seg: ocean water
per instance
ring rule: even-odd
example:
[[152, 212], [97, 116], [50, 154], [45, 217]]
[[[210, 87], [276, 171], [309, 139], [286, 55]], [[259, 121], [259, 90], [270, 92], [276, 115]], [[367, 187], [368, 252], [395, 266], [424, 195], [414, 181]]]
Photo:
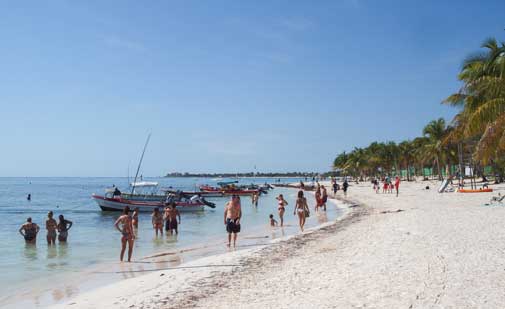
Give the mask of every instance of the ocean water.
[[[120, 234], [113, 226], [119, 212], [102, 212], [91, 198], [92, 193], [102, 194], [105, 188], [114, 184], [124, 190], [127, 186], [127, 178], [0, 178], [0, 238], [2, 242], [2, 253], [0, 257], [0, 307], [23, 303], [28, 306], [46, 305], [63, 301], [87, 288], [95, 287], [98, 281], [103, 284], [126, 277], [128, 270], [144, 270], [159, 267], [159, 265], [140, 264], [121, 272], [123, 277], [102, 276], [86, 286], [81, 278], [98, 269], [117, 269], [120, 249]], [[182, 213], [178, 236], [155, 237], [149, 214], [140, 213], [139, 227], [132, 260], [142, 261], [144, 257], [158, 253], [187, 251], [193, 253], [179, 256], [177, 263], [195, 257], [224, 252], [226, 235], [223, 223], [223, 207], [229, 198], [212, 198], [218, 207], [195, 213]], [[260, 197], [258, 208], [252, 205], [250, 197], [242, 197], [243, 216], [241, 233], [239, 237], [239, 248], [262, 244], [273, 238], [298, 233], [297, 220], [292, 211], [297, 190], [278, 188]], [[51, 209], [57, 218], [61, 213], [75, 224], [69, 232], [68, 245], [48, 246], [45, 239], [45, 222], [47, 214]], [[147, 181], [158, 181], [161, 187], [171, 186], [178, 189], [193, 190], [200, 184], [215, 184], [218, 180], [190, 178], [143, 178]], [[285, 216], [286, 227], [282, 229], [271, 229], [268, 224], [269, 213], [277, 216], [277, 204], [275, 197], [281, 192], [289, 203]], [[36, 246], [26, 245], [18, 230], [29, 216], [41, 227]], [[310, 216], [306, 227], [314, 226], [329, 220], [333, 220], [341, 214], [340, 210], [329, 203], [326, 214]], [[240, 179], [240, 184], [253, 183], [274, 183], [276, 179]], [[301, 179], [282, 179], [282, 182], [295, 182]], [[308, 195], [309, 205], [314, 206], [313, 197]], [[30, 192], [32, 201], [27, 201], [26, 197]]]

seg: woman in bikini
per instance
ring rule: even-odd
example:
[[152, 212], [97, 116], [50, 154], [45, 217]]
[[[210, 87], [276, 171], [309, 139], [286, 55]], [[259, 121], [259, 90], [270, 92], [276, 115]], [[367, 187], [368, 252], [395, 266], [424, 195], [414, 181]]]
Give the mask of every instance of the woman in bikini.
[[74, 222], [65, 219], [63, 215], [59, 215], [59, 222], [57, 226], [57, 228], [59, 233], [58, 238], [59, 242], [66, 242], [67, 240], [68, 234], [68, 230], [72, 227], [73, 223]]
[[285, 212], [285, 206], [289, 205], [288, 204], [288, 202], [284, 199], [282, 194], [281, 194], [276, 198], [278, 201], [278, 210], [280, 221], [280, 225], [282, 228], [283, 224], [283, 216]]
[[46, 237], [48, 245], [50, 245], [55, 244], [57, 233], [57, 223], [55, 219], [53, 217], [53, 212], [49, 211], [47, 215], [49, 217], [46, 221], [46, 225], [47, 235]]
[[163, 234], [163, 226], [164, 220], [163, 216], [159, 210], [159, 208], [155, 208], [153, 213], [152, 216], [152, 225], [156, 232], [156, 236], [158, 236], [158, 230], [162, 236]]
[[[120, 256], [120, 261], [123, 261], [124, 254], [125, 252], [127, 242], [128, 244], [128, 262], [130, 262], [132, 254], [135, 236], [134, 237], [133, 230], [132, 219], [129, 214], [130, 210], [127, 205], [124, 209], [123, 214], [116, 221], [114, 225], [116, 228], [122, 235], [121, 241], [122, 245]], [[121, 228], [119, 227], [120, 223], [122, 226]]]
[[302, 233], [306, 219], [306, 215], [310, 214], [309, 208], [308, 207], [306, 198], [305, 198], [302, 190], [301, 189], [298, 193], [298, 198], [297, 198], [294, 210], [294, 215], [297, 214], [299, 219], [299, 223]]

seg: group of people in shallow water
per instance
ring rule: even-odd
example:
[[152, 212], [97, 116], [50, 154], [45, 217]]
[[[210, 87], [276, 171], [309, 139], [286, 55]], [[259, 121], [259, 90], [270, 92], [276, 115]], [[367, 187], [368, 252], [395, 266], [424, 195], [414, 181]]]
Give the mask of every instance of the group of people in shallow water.
[[[130, 215], [131, 209], [128, 206], [123, 209], [123, 214], [118, 218], [114, 224], [115, 228], [122, 234], [121, 241], [120, 261], [123, 261], [127, 246], [128, 246], [128, 254], [127, 261], [130, 262], [131, 260], [135, 238], [135, 232], [138, 228], [139, 224], [139, 209], [137, 208], [133, 209], [133, 214]], [[163, 229], [171, 234], [178, 234], [178, 225], [181, 224], [181, 218], [175, 202], [165, 203], [165, 208], [162, 214], [159, 208], [155, 208], [151, 216], [151, 222], [156, 235], [163, 235]]]
[[[132, 212], [129, 207], [125, 207], [120, 217], [115, 221], [114, 226], [121, 234], [121, 244], [120, 261], [123, 261], [126, 250], [128, 248], [127, 262], [130, 262], [132, 257], [136, 231], [139, 225], [139, 209], [135, 208]], [[178, 234], [178, 227], [181, 223], [181, 217], [175, 202], [170, 203], [166, 203], [163, 212], [159, 208], [155, 208], [151, 216], [151, 222], [156, 235], [163, 235], [164, 229], [167, 234]], [[242, 213], [240, 196], [234, 194], [230, 200], [225, 204], [223, 221], [228, 237], [227, 247], [236, 246], [237, 237], [241, 230], [241, 223]], [[49, 245], [55, 244], [56, 236], [60, 242], [66, 242], [69, 230], [73, 225], [72, 221], [66, 220], [63, 215], [59, 215], [59, 223], [53, 217], [53, 212], [49, 211], [47, 217], [46, 223], [47, 237], [47, 241]], [[303, 233], [306, 218], [310, 216], [310, 210], [303, 190], [298, 191], [296, 202], [293, 209], [293, 215], [297, 216], [300, 229]], [[40, 228], [36, 223], [32, 222], [32, 218], [27, 218], [27, 221], [20, 227], [19, 232], [25, 239], [27, 243], [35, 243]], [[326, 188], [318, 185], [316, 193], [316, 199], [315, 212], [322, 208], [325, 212], [328, 196]], [[284, 216], [286, 208], [289, 204], [281, 193], [277, 198], [277, 208], [280, 221], [280, 226], [284, 227]], [[275, 226], [279, 225], [272, 213], [269, 217], [271, 226]], [[253, 205], [257, 206], [258, 200], [258, 196], [252, 196]], [[347, 187], [344, 182], [345, 192]]]
[[[60, 243], [64, 243], [67, 242], [68, 234], [69, 229], [73, 226], [73, 222], [65, 219], [63, 215], [59, 215], [59, 221], [57, 222], [53, 217], [54, 215], [52, 211], [48, 211], [47, 218], [45, 225], [47, 232], [46, 238], [48, 245], [55, 245], [57, 237]], [[35, 244], [40, 229], [39, 225], [33, 222], [31, 217], [28, 217], [25, 223], [21, 225], [19, 229], [19, 233], [23, 236], [27, 244]]]
[[[382, 187], [382, 193], [394, 193], [395, 191], [397, 198], [399, 194], [400, 179], [399, 176], [396, 176], [394, 182], [392, 180], [389, 176], [386, 176], [381, 179], [377, 178], [372, 179], [373, 189], [377, 194], [380, 193]], [[382, 181], [382, 185], [381, 187], [381, 183]]]

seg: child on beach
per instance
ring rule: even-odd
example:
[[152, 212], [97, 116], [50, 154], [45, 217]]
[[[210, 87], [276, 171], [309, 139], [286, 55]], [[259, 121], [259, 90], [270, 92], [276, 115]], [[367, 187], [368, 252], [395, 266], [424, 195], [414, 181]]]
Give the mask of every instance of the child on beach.
[[269, 219], [270, 217], [270, 226], [273, 227], [277, 226], [278, 224], [278, 223], [274, 218], [273, 214], [270, 214]]

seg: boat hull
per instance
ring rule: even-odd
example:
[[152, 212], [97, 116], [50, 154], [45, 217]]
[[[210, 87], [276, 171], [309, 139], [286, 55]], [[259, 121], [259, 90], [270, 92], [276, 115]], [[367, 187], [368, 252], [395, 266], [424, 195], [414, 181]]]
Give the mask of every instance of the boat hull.
[[458, 192], [461, 193], [480, 193], [489, 192], [493, 192], [493, 189], [489, 188], [485, 189], [459, 189]]
[[[94, 200], [103, 211], [123, 211], [125, 207], [129, 206], [131, 210], [138, 208], [142, 212], [152, 212], [156, 208], [164, 208], [164, 203], [160, 201], [137, 201], [127, 200], [119, 198], [109, 198], [96, 195], [91, 196]], [[177, 208], [180, 212], [192, 212], [203, 211], [206, 205], [202, 203], [196, 203], [176, 202]]]

